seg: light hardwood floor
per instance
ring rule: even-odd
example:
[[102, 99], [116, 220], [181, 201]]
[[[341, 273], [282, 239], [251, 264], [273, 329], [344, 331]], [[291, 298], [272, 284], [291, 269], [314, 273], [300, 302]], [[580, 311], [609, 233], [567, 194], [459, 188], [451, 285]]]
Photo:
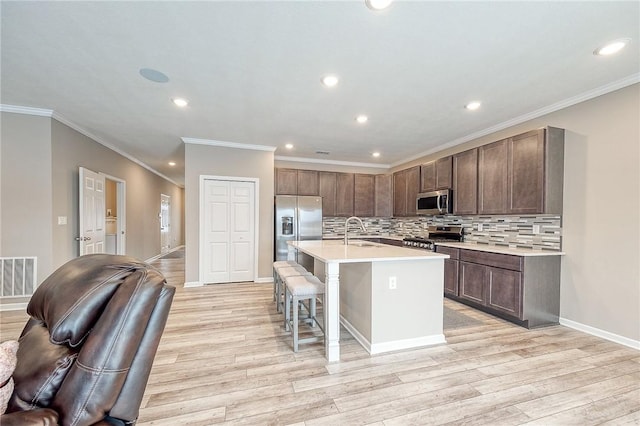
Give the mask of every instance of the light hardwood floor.
[[[444, 301], [449, 307], [481, 321], [481, 325], [445, 330], [447, 344], [428, 348], [371, 356], [346, 332], [342, 332], [341, 363], [326, 364], [321, 343], [301, 346], [300, 353], [293, 353], [289, 334], [285, 333], [272, 301], [272, 285], [248, 283], [213, 285], [200, 288], [184, 288], [184, 259], [165, 259], [153, 262], [177, 289], [169, 320], [156, 357], [140, 412], [139, 425], [286, 424], [311, 425], [548, 425], [640, 425], [640, 352], [560, 326], [527, 330], [449, 300]], [[3, 340], [17, 337], [26, 318], [24, 313], [5, 312], [0, 315]]]

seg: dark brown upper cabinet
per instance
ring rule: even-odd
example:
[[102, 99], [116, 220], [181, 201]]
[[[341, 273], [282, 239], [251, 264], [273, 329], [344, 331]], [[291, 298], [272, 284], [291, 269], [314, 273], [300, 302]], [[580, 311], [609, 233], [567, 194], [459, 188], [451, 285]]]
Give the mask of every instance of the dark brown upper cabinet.
[[455, 154], [453, 158], [453, 210], [454, 214], [477, 214], [478, 176], [478, 148]]
[[392, 199], [393, 178], [390, 174], [387, 175], [375, 175], [375, 204], [374, 215], [378, 217], [391, 217], [393, 214], [393, 197]]
[[509, 144], [509, 140], [505, 139], [500, 141], [485, 145], [478, 148], [478, 214], [501, 214], [507, 211], [508, 168], [507, 155]]
[[417, 214], [416, 203], [417, 197], [420, 191], [420, 166], [415, 166], [407, 170], [406, 179], [406, 216], [414, 216]]
[[375, 175], [361, 174], [354, 174], [354, 213], [356, 216], [369, 217], [374, 216], [375, 204]]
[[325, 172], [321, 171], [319, 174], [319, 195], [323, 200], [323, 216], [336, 216], [336, 184], [337, 178], [335, 172]]
[[452, 156], [448, 156], [423, 164], [420, 171], [421, 179], [420, 192], [426, 192], [444, 189], [450, 189], [452, 184]]
[[478, 196], [478, 214], [562, 214], [562, 195], [564, 152], [564, 130], [555, 128], [546, 128], [532, 131], [490, 144], [479, 147]]
[[303, 195], [318, 196], [319, 192], [318, 171], [308, 170], [289, 169], [281, 168], [276, 168], [275, 173], [275, 195]]
[[393, 212], [394, 216], [412, 216], [416, 215], [416, 200], [417, 196], [420, 191], [420, 166], [414, 166], [414, 167], [393, 173], [393, 191], [394, 195]]
[[406, 170], [403, 170], [393, 173], [393, 216], [406, 216]]
[[275, 195], [297, 195], [298, 171], [297, 169], [293, 169], [275, 168]]
[[515, 214], [545, 213], [545, 144], [545, 129], [540, 129], [510, 138], [506, 160], [509, 170], [507, 212]]
[[342, 216], [349, 217], [354, 215], [354, 173], [336, 173], [336, 216]]
[[297, 195], [314, 196], [319, 196], [319, 178], [318, 171], [310, 170], [298, 170], [297, 177]]

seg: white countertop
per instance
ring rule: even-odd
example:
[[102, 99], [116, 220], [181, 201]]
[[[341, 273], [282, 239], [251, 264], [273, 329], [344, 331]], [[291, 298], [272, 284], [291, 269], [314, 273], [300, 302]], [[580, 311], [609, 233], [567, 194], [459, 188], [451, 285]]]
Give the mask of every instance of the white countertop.
[[439, 246], [487, 252], [519, 256], [557, 256], [565, 255], [565, 253], [560, 251], [541, 250], [537, 250], [522, 248], [514, 248], [492, 245], [488, 245], [472, 243], [458, 242], [439, 242], [435, 244]]
[[392, 261], [419, 260], [442, 260], [450, 256], [439, 253], [432, 252], [425, 250], [417, 250], [370, 242], [354, 239], [349, 239], [349, 245], [344, 245], [342, 240], [324, 240], [298, 241], [288, 242], [289, 245], [315, 258], [324, 262], [350, 263], [365, 262]]

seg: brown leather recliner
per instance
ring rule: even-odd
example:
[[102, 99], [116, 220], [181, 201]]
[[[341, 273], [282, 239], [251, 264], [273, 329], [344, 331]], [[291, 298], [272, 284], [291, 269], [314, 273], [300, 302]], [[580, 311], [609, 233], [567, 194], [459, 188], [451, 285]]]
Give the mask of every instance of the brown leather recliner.
[[140, 405], [160, 339], [166, 323], [175, 288], [168, 286], [161, 273], [149, 265], [130, 257], [101, 254], [83, 256], [70, 261], [58, 269], [39, 286], [28, 304], [27, 312], [31, 316], [21, 334], [17, 365], [14, 375], [15, 387], [7, 412], [0, 419], [2, 426], [39, 424], [82, 425], [135, 424]]

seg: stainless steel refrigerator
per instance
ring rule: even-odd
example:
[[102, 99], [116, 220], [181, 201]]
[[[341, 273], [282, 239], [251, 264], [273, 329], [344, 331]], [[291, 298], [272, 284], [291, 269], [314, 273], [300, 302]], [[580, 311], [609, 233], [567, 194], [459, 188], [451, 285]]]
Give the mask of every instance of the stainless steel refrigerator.
[[275, 260], [287, 260], [288, 254], [288, 241], [318, 240], [322, 240], [322, 198], [317, 196], [290, 196], [280, 195], [275, 197], [275, 235], [274, 254]]

